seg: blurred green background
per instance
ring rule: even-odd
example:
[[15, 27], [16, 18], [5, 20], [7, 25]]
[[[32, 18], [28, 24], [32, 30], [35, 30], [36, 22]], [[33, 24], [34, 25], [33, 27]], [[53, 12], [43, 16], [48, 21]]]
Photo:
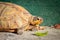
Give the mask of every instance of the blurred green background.
[[60, 22], [60, 0], [0, 0], [1, 1], [7, 2], [11, 2], [22, 6], [25, 8], [33, 15], [42, 17], [44, 20], [44, 22], [40, 25], [46, 26], [50, 26], [55, 24], [59, 24]]

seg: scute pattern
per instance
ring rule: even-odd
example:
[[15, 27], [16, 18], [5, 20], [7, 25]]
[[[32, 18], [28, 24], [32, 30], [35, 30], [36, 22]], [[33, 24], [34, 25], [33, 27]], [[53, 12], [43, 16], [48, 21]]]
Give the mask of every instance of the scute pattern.
[[32, 17], [32, 16], [27, 10], [22, 7], [15, 4], [4, 2], [0, 2], [0, 30], [3, 29], [14, 29], [19, 28], [23, 26], [27, 25]]

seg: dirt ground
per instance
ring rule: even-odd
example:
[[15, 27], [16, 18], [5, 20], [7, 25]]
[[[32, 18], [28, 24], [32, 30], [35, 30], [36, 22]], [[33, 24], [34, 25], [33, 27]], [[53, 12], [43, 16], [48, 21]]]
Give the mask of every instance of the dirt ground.
[[33, 33], [37, 31], [26, 31], [21, 35], [19, 35], [12, 33], [4, 32], [0, 32], [0, 40], [60, 40], [60, 28], [59, 30], [57, 29], [52, 28], [48, 27], [47, 26], [45, 30], [40, 30], [40, 32], [48, 31], [48, 35], [43, 37], [40, 37], [32, 35], [33, 34], [35, 34]]

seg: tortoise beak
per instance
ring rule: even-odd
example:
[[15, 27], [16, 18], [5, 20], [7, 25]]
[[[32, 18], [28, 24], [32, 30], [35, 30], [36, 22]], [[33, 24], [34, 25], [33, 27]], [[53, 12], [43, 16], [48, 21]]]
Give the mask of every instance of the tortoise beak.
[[39, 18], [35, 21], [34, 21], [37, 25], [41, 24], [43, 21], [43, 19], [41, 18]]

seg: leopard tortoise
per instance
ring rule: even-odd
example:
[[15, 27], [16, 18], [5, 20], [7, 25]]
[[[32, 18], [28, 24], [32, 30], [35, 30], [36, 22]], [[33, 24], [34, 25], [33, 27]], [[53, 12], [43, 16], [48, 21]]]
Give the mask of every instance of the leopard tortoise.
[[12, 3], [4, 2], [0, 2], [0, 31], [12, 32], [16, 32], [19, 33], [19, 30], [29, 30], [29, 28], [32, 29], [34, 28], [30, 28], [29, 25], [36, 26], [42, 23], [43, 21], [43, 19], [42, 18], [31, 15], [26, 9], [18, 5]]

